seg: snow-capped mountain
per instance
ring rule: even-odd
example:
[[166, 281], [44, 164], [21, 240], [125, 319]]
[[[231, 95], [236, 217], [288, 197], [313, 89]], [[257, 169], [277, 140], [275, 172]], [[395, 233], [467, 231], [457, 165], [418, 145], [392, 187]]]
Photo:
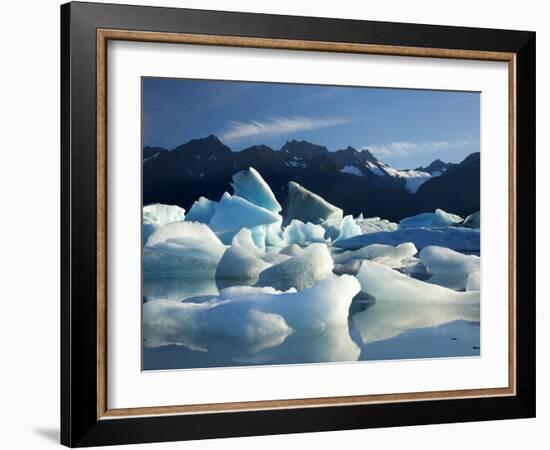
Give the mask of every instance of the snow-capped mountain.
[[[462, 164], [449, 164], [436, 160], [425, 168], [409, 169], [397, 169], [380, 162], [368, 149], [358, 150], [350, 146], [332, 153], [326, 147], [305, 141], [290, 140], [278, 150], [262, 145], [256, 145], [234, 153], [215, 136], [211, 135], [205, 138], [192, 140], [169, 151], [159, 147], [144, 147], [143, 152], [143, 204], [158, 203], [176, 204], [189, 209], [193, 200], [201, 196], [217, 201], [224, 192], [233, 173], [252, 167], [260, 171], [273, 190], [279, 201], [286, 198], [288, 181], [295, 181], [321, 195], [329, 201], [343, 206], [346, 212], [358, 214], [363, 213], [395, 219], [427, 210], [433, 210], [442, 205], [430, 203], [430, 196], [434, 195], [441, 199], [440, 193], [429, 194], [432, 189], [427, 185], [438, 178], [447, 178]], [[479, 190], [470, 194], [468, 202], [462, 202], [462, 209], [446, 206], [450, 210], [466, 215], [479, 210]], [[473, 177], [479, 181], [479, 153], [476, 164], [466, 172], [465, 177]], [[450, 203], [458, 201], [456, 194], [450, 194]], [[471, 182], [465, 182], [460, 188], [468, 190]]]

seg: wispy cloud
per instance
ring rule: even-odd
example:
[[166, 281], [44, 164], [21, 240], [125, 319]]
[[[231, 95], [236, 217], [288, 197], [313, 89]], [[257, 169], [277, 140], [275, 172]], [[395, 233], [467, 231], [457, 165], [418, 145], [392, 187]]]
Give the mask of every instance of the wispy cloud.
[[366, 148], [374, 154], [378, 156], [403, 156], [408, 155], [414, 152], [424, 152], [450, 148], [460, 148], [471, 144], [472, 141], [469, 137], [456, 140], [444, 140], [424, 142], [410, 142], [406, 141], [392, 142], [380, 145], [376, 144], [364, 146]]
[[320, 118], [315, 118], [299, 116], [292, 116], [288, 117], [275, 117], [260, 121], [241, 122], [237, 121], [230, 121], [227, 129], [221, 133], [220, 137], [223, 141], [232, 142], [254, 137], [268, 137], [294, 133], [302, 131], [331, 127], [348, 123], [347, 119], [338, 117]]

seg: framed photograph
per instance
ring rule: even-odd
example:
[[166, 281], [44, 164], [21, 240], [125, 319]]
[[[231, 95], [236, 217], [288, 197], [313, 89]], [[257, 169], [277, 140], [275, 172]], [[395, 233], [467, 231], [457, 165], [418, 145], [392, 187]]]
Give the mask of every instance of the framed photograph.
[[62, 100], [62, 194], [61, 441], [70, 447], [535, 417], [535, 33], [531, 32], [71, 2], [61, 7]]

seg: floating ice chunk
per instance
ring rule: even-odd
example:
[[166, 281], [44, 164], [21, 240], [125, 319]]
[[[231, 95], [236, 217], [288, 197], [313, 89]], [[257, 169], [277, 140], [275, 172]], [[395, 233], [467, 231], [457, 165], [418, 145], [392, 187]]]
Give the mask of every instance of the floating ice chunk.
[[186, 218], [187, 221], [194, 221], [208, 224], [215, 212], [216, 206], [218, 203], [201, 196], [198, 200], [194, 202], [189, 211]]
[[339, 208], [331, 204], [318, 195], [306, 189], [295, 182], [288, 182], [288, 196], [284, 205], [284, 224], [289, 224], [292, 220], [297, 219], [303, 222], [310, 222], [316, 224], [332, 219], [343, 219], [343, 211]]
[[466, 218], [462, 224], [462, 226], [470, 228], [475, 228], [479, 229], [481, 225], [480, 220], [480, 212], [476, 212], [466, 217]]
[[367, 218], [363, 218], [362, 213], [359, 217], [354, 219], [356, 224], [361, 228], [361, 234], [367, 234], [375, 232], [384, 231], [393, 231], [398, 229], [398, 224], [391, 222], [386, 219], [382, 219], [378, 217]]
[[400, 229], [408, 228], [429, 227], [432, 225], [434, 213], [422, 213], [417, 215], [404, 218], [400, 220], [399, 225]]
[[432, 222], [432, 226], [437, 227], [450, 226], [454, 226], [462, 222], [463, 218], [455, 214], [448, 213], [440, 209], [436, 209]]
[[304, 223], [298, 220], [294, 220], [287, 226], [286, 226], [283, 232], [283, 240], [287, 245], [296, 244], [302, 246], [306, 246], [311, 243], [320, 242], [325, 242], [325, 230], [322, 226], [309, 223]]
[[253, 229], [257, 236], [261, 233], [265, 242], [266, 226], [273, 223], [279, 223], [281, 219], [279, 215], [272, 212], [262, 207], [256, 205], [243, 198], [224, 193], [219, 203], [217, 204], [215, 212], [209, 223], [210, 228], [217, 234], [224, 243], [229, 243], [238, 232], [243, 228]]
[[424, 248], [420, 253], [420, 260], [426, 267], [428, 272], [433, 275], [428, 281], [448, 287], [461, 290], [466, 288], [467, 281], [470, 273], [480, 271], [480, 257], [473, 255], [465, 255], [447, 248], [432, 246]]
[[360, 290], [360, 286], [357, 280], [352, 276], [344, 275], [340, 277], [331, 276], [322, 280], [314, 286], [295, 293], [249, 295], [244, 297], [236, 297], [231, 301], [249, 301], [256, 309], [281, 315], [294, 330], [324, 330], [328, 327], [347, 324], [349, 307], [353, 298]]
[[143, 207], [142, 234], [143, 243], [145, 243], [149, 237], [157, 228], [170, 222], [181, 221], [185, 219], [185, 209], [175, 205], [151, 204]]
[[477, 272], [473, 272], [469, 274], [466, 285], [466, 291], [479, 291], [480, 289], [480, 273], [478, 270]]
[[313, 286], [323, 279], [328, 277], [332, 274], [333, 262], [326, 244], [311, 244], [300, 254], [292, 257], [288, 260], [267, 269], [260, 273], [257, 284], [260, 286], [271, 286], [279, 290], [286, 290], [293, 287], [299, 291]]
[[341, 224], [340, 232], [338, 236], [335, 241], [337, 241], [351, 238], [358, 235], [361, 235], [362, 233], [361, 227], [355, 223], [352, 215], [348, 215], [344, 217], [344, 218]]
[[376, 298], [377, 301], [425, 302], [426, 303], [441, 303], [474, 304], [479, 303], [479, 292], [474, 291], [470, 292], [459, 292], [440, 286], [425, 282], [410, 277], [381, 264], [371, 261], [365, 260], [362, 264], [357, 276], [360, 283], [362, 291]]
[[358, 249], [374, 243], [397, 245], [404, 242], [412, 242], [419, 249], [432, 245], [449, 248], [454, 250], [463, 251], [480, 251], [480, 234], [479, 230], [460, 227], [446, 227], [444, 228], [409, 228], [401, 229], [391, 232], [381, 232], [366, 234], [337, 242], [334, 245], [340, 248], [351, 249]]
[[463, 220], [460, 216], [446, 212], [440, 209], [436, 209], [435, 213], [423, 213], [402, 219], [399, 224], [400, 229], [408, 228], [429, 227], [436, 227], [455, 226], [463, 221]]
[[479, 322], [480, 318], [480, 309], [478, 304], [435, 304], [396, 302], [387, 302], [381, 301], [374, 304], [364, 311], [354, 314], [352, 319], [361, 337], [362, 343], [367, 344], [392, 338], [411, 330], [438, 326], [459, 320]]
[[380, 244], [373, 244], [354, 251], [349, 251], [334, 257], [334, 261], [339, 264], [347, 264], [353, 261], [366, 259], [375, 261], [392, 268], [400, 268], [413, 256], [417, 253], [416, 247], [410, 241], [396, 246]]
[[221, 259], [216, 270], [216, 279], [229, 279], [246, 280], [251, 284], [256, 282], [260, 273], [272, 265], [261, 258], [263, 251], [257, 248], [254, 242], [252, 234], [250, 230], [243, 228], [233, 239], [231, 246], [226, 250]]
[[183, 276], [211, 277], [226, 248], [211, 230], [206, 225], [194, 222], [172, 222], [158, 228], [147, 240], [143, 253], [143, 268], [144, 274], [169, 274]]
[[[143, 322], [144, 344], [148, 348], [169, 345], [183, 345], [193, 350], [206, 351], [212, 346], [219, 346], [221, 342], [227, 343], [229, 347], [235, 350], [253, 353], [281, 344], [293, 331], [281, 316], [273, 313], [259, 311], [244, 304], [234, 303], [230, 301], [219, 301], [214, 298], [210, 301], [199, 303], [156, 300], [148, 302], [143, 305]], [[218, 336], [225, 336], [225, 340], [220, 340]]]
[[233, 183], [231, 183], [234, 190], [234, 195], [241, 197], [256, 205], [264, 208], [275, 213], [281, 212], [281, 205], [279, 204], [269, 186], [257, 171], [252, 166], [247, 170], [240, 171], [233, 176]]
[[185, 209], [175, 205], [158, 204], [151, 204], [143, 207], [143, 223], [150, 223], [161, 226], [171, 222], [182, 221], [185, 219]]

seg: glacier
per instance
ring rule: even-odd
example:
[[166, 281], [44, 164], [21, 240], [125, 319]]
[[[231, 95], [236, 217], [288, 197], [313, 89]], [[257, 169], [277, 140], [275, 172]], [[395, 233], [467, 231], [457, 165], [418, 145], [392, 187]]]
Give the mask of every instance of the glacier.
[[462, 224], [462, 226], [470, 228], [474, 228], [479, 229], [481, 225], [480, 218], [480, 212], [478, 212], [468, 215]]

